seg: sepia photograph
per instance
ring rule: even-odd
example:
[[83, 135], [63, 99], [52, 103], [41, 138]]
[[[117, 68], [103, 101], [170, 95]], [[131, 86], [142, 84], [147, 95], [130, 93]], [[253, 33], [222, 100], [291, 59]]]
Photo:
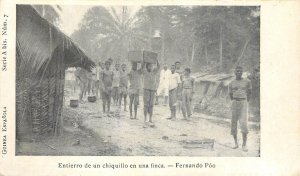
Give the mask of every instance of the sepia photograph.
[[179, 156], [202, 157], [260, 157], [261, 137], [260, 84], [260, 6], [202, 6], [198, 5], [138, 6], [60, 5], [16, 4], [16, 90], [15, 115], [16, 133], [15, 156]]

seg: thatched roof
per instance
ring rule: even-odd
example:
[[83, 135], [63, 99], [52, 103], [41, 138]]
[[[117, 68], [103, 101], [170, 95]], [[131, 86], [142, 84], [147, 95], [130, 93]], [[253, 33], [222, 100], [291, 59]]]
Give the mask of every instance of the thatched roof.
[[228, 74], [217, 74], [215, 75], [206, 75], [197, 79], [200, 81], [215, 82], [219, 81], [223, 81], [229, 79], [230, 79], [235, 76]]
[[[31, 63], [26, 65], [27, 69], [32, 69], [32, 73], [38, 73], [42, 67], [47, 66], [50, 61], [51, 56], [55, 49], [62, 53], [64, 55], [65, 61], [67, 67], [81, 67], [87, 70], [91, 70], [95, 65], [74, 42], [57, 28], [39, 15], [37, 11], [33, 7], [29, 5], [17, 5], [17, 16], [16, 20], [17, 24], [16, 30], [17, 38], [17, 48], [18, 52], [22, 57], [22, 63]], [[32, 68], [28, 68], [29, 65]]]
[[[234, 74], [223, 74], [225, 73], [217, 74], [211, 74], [203, 73], [197, 72], [199, 73], [195, 73], [191, 76], [195, 77], [195, 81], [198, 82], [209, 82], [211, 83], [222, 82], [224, 86], [228, 86], [231, 81], [235, 79], [235, 78]], [[244, 72], [242, 77], [245, 78], [247, 78], [249, 74], [248, 72]]]

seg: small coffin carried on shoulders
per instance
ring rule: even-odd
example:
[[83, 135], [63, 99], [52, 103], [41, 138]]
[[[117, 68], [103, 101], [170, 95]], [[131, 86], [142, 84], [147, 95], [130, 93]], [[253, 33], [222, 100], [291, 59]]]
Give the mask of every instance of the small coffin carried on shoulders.
[[134, 51], [129, 51], [128, 56], [128, 60], [132, 62], [140, 62], [145, 61], [143, 62], [155, 64], [157, 61], [158, 54], [154, 52], [150, 51], [136, 50]]

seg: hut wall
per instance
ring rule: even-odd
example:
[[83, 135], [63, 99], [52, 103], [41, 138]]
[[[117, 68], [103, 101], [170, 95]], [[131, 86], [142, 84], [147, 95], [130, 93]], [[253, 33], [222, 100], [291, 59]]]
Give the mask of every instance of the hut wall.
[[207, 92], [206, 95], [209, 99], [214, 98], [218, 95], [217, 94], [219, 87], [221, 83], [222, 82], [216, 81], [218, 82], [211, 82]]
[[[53, 54], [51, 59], [48, 60], [51, 62], [45, 64], [44, 70], [42, 70], [37, 74], [39, 75], [35, 77], [20, 73], [26, 71], [26, 69], [21, 70], [17, 69], [16, 107], [17, 111], [17, 139], [21, 140], [36, 139], [42, 136], [50, 134], [58, 134], [62, 131], [60, 130], [62, 123], [62, 112], [64, 88], [65, 64], [64, 65], [63, 53], [56, 50]], [[17, 63], [17, 68], [22, 68], [18, 64], [22, 63]]]
[[59, 52], [59, 49], [54, 52], [51, 61], [47, 70], [46, 80], [47, 84], [47, 88], [48, 96], [43, 100], [48, 103], [46, 104], [48, 105], [44, 112], [48, 112], [43, 115], [44, 122], [43, 120], [41, 127], [41, 130], [47, 132], [51, 132], [56, 135], [60, 133], [62, 113], [63, 100], [64, 92], [64, 84], [65, 70], [65, 66], [63, 52]]
[[31, 110], [30, 112], [31, 106], [30, 79], [28, 78], [28, 74], [29, 75], [27, 70], [21, 69], [22, 59], [23, 61], [22, 56], [18, 47], [17, 46], [16, 61], [16, 133], [17, 139], [30, 140], [31, 140], [32, 133], [32, 129]]
[[196, 82], [195, 83], [195, 91], [197, 96], [198, 94], [200, 98], [203, 98], [206, 94], [208, 90], [210, 83], [205, 81], [198, 81]]

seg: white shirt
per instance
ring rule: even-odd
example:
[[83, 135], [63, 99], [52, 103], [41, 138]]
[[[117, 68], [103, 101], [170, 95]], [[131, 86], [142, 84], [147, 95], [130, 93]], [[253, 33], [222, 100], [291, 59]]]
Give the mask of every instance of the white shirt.
[[96, 80], [100, 80], [100, 75], [102, 68], [99, 66], [97, 66], [92, 70], [93, 74], [97, 75], [96, 76]]
[[168, 80], [171, 73], [172, 72], [168, 69], [166, 70], [162, 69], [164, 70], [161, 70], [160, 75], [160, 81], [162, 82], [163, 81], [167, 81]]
[[120, 70], [114, 70], [113, 73], [113, 79], [112, 86], [115, 87], [119, 87], [120, 77]]
[[175, 72], [173, 75], [172, 72], [169, 76], [169, 90], [170, 90], [174, 89], [178, 87], [178, 84], [182, 83], [181, 82], [180, 76], [179, 74]]

